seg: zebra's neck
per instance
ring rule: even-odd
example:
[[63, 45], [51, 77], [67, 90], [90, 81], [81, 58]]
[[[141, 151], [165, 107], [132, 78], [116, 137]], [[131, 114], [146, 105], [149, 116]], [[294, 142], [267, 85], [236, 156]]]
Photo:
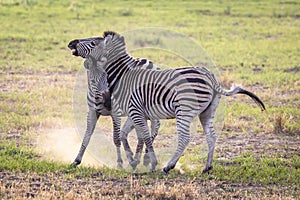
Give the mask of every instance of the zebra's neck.
[[124, 53], [120, 55], [111, 62], [109, 63], [105, 69], [105, 70], [107, 73], [108, 77], [109, 91], [112, 93], [116, 84], [117, 84], [121, 77], [126, 73], [132, 68], [133, 68], [137, 65], [138, 61], [138, 60], [131, 56], [125, 52], [126, 53]]

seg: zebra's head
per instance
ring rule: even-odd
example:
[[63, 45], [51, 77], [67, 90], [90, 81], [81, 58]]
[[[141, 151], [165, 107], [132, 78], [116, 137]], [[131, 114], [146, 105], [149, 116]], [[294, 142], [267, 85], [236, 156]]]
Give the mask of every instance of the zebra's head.
[[[96, 55], [97, 53], [100, 57], [100, 51], [102, 51], [103, 53], [104, 48], [110, 51], [115, 50], [109, 47], [111, 47], [115, 48], [116, 46], [120, 51], [120, 46], [124, 51], [125, 49], [124, 37], [114, 32], [110, 31], [105, 31], [103, 37], [96, 37], [79, 39], [75, 39], [69, 42], [68, 47], [72, 52], [73, 56], [79, 56], [83, 58], [87, 58], [91, 53], [93, 49], [97, 46]], [[95, 55], [93, 56], [97, 59]]]
[[87, 69], [88, 81], [90, 96], [92, 96], [94, 101], [96, 105], [97, 103], [97, 108], [96, 108], [101, 114], [106, 115], [111, 109], [111, 99], [110, 93], [108, 87], [108, 76], [106, 72], [103, 67], [103, 64], [104, 66], [106, 62], [105, 58], [104, 60], [97, 61], [92, 55], [89, 55], [84, 62], [84, 67]]
[[104, 39], [105, 38], [99, 37], [91, 37], [93, 38], [75, 39], [69, 42], [68, 47], [72, 52], [73, 55], [75, 56], [79, 56], [83, 58], [87, 58], [88, 56], [94, 48], [96, 46], [100, 44]]

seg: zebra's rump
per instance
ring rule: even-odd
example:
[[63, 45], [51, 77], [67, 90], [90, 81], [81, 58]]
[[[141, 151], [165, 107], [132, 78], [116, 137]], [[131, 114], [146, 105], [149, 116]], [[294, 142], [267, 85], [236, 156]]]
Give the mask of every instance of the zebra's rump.
[[114, 102], [123, 110], [128, 114], [130, 107], [134, 107], [137, 111], [143, 112], [143, 115], [147, 118], [154, 118], [159, 119], [174, 118], [179, 109], [181, 111], [200, 113], [203, 109], [204, 111], [211, 101], [214, 91], [211, 85], [212, 83], [208, 73], [198, 68], [191, 67], [189, 68], [184, 68], [164, 70], [148, 70], [138, 69], [130, 70], [122, 76], [114, 89], [113, 94], [115, 100]]

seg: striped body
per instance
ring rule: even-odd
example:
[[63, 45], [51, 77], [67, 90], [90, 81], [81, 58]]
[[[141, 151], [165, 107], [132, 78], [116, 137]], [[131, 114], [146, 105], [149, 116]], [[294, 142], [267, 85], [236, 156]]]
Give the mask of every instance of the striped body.
[[[143, 115], [148, 119], [168, 119], [175, 118], [177, 113], [180, 111], [190, 112], [191, 117], [195, 117], [198, 113], [206, 108], [213, 98], [214, 92], [211, 80], [209, 79], [212, 75], [206, 68], [181, 68], [177, 69], [173, 69], [158, 71], [146, 70], [140, 69], [130, 70], [123, 74], [121, 78], [113, 78], [119, 80], [116, 84], [112, 93], [114, 101], [113, 106], [119, 107], [128, 115], [134, 118], [136, 111], [143, 112]], [[132, 112], [132, 106], [137, 110]], [[109, 75], [108, 79], [113, 79]]]

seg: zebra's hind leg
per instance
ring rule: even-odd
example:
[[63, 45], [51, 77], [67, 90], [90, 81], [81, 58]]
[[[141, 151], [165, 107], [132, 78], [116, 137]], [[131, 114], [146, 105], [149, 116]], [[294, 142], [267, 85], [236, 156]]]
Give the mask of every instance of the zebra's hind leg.
[[128, 119], [126, 120], [121, 131], [121, 139], [124, 149], [126, 156], [129, 162], [129, 163], [134, 161], [133, 157], [133, 153], [130, 147], [127, 139], [129, 132], [133, 130], [134, 128], [134, 126], [132, 120], [130, 118], [126, 118]]
[[84, 154], [88, 144], [89, 144], [90, 139], [93, 133], [98, 119], [100, 115], [99, 113], [92, 109], [89, 109], [87, 117], [87, 126], [85, 134], [83, 138], [82, 144], [80, 149], [74, 161], [71, 165], [74, 166], [76, 166], [80, 164], [82, 160], [82, 158]]
[[212, 169], [213, 159], [213, 157], [217, 136], [214, 129], [213, 124], [214, 116], [221, 97], [219, 94], [217, 94], [212, 101], [208, 108], [202, 113], [199, 116], [200, 121], [203, 127], [203, 129], [206, 135], [206, 139], [208, 144], [208, 153], [207, 162], [205, 167], [202, 172], [203, 173], [205, 173]]
[[[148, 154], [150, 158], [151, 166], [151, 167], [150, 171], [154, 171], [156, 167], [157, 163], [157, 160], [152, 143], [153, 142], [151, 137], [147, 123], [147, 121], [143, 118], [145, 117], [136, 117], [136, 118], [134, 121], [133, 119], [137, 133], [138, 138], [142, 138], [142, 140], [145, 144], [147, 149], [148, 149]], [[142, 148], [138, 148], [140, 149], [137, 149], [137, 155], [139, 158], [137, 157], [136, 162], [139, 162], [140, 156], [141, 156]]]
[[176, 120], [178, 136], [178, 143], [177, 148], [173, 156], [169, 162], [168, 162], [167, 166], [163, 168], [163, 173], [166, 174], [172, 169], [174, 168], [177, 162], [182, 155], [184, 151], [190, 140], [190, 125], [193, 118], [194, 117], [189, 117], [188, 114], [181, 114], [176, 116]]
[[[153, 146], [153, 142], [158, 133], [158, 130], [160, 126], [160, 124], [159, 120], [151, 120], [151, 134], [152, 144]], [[147, 148], [146, 147], [144, 156], [143, 160], [143, 164], [144, 166], [148, 166], [149, 165], [151, 160], [150, 159], [149, 152]]]
[[133, 153], [128, 142], [128, 136], [129, 132], [133, 130], [134, 127], [133, 122], [130, 118], [127, 118], [127, 119], [122, 129], [121, 134], [121, 140], [123, 144], [126, 155], [127, 158], [129, 163], [132, 167], [134, 170], [138, 164], [139, 164], [142, 151], [144, 142], [142, 137], [138, 137], [138, 143], [136, 149], [136, 153], [134, 157], [133, 158]]
[[141, 135], [137, 135], [138, 139], [137, 147], [136, 148], [136, 152], [134, 156], [134, 161], [132, 162], [131, 163], [132, 168], [135, 169], [138, 164], [140, 163], [142, 151], [143, 151], [144, 141], [142, 137], [139, 136]]

